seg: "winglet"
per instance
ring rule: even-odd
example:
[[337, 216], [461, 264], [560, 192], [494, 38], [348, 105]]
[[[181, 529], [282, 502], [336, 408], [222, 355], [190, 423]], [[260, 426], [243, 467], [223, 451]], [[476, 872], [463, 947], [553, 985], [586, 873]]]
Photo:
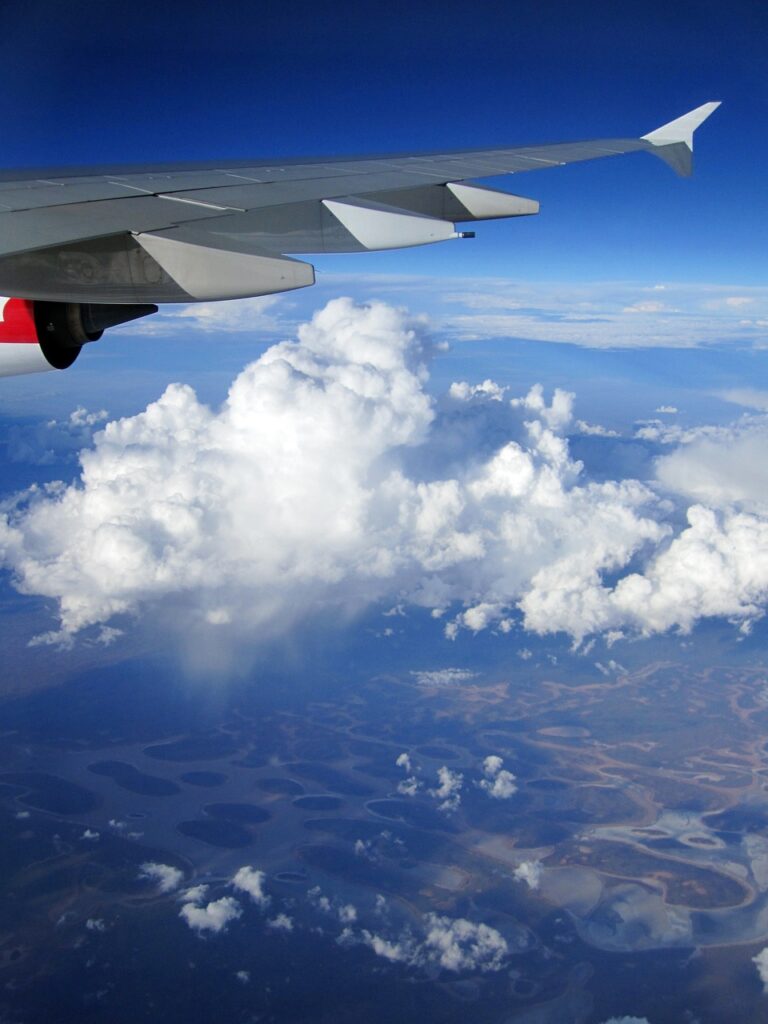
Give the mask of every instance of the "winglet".
[[683, 142], [692, 150], [693, 146], [693, 133], [720, 105], [720, 101], [706, 103], [674, 120], [641, 137], [645, 140], [650, 142], [655, 146], [660, 146]]
[[649, 143], [659, 151], [655, 154], [663, 159], [680, 174], [685, 176], [690, 175], [692, 167], [693, 133], [720, 105], [720, 100], [706, 103], [674, 120], [641, 137], [645, 141]]

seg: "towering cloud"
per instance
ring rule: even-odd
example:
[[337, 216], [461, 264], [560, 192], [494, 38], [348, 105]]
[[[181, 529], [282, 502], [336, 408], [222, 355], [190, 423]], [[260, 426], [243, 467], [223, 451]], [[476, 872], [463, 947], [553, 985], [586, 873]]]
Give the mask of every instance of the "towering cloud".
[[[667, 461], [658, 468], [662, 485], [677, 477], [696, 502], [687, 511], [687, 524], [678, 529], [658, 491], [633, 479], [591, 482], [570, 453], [566, 435], [572, 424], [572, 396], [559, 390], [548, 404], [540, 387], [511, 400], [490, 380], [478, 387], [459, 383], [439, 408], [425, 389], [430, 344], [423, 323], [380, 302], [363, 307], [338, 298], [300, 328], [297, 341], [277, 343], [237, 376], [221, 409], [209, 409], [188, 386], [173, 385], [142, 413], [109, 423], [80, 454], [81, 476], [77, 483], [29, 490], [0, 517], [0, 556], [21, 591], [50, 598], [58, 607], [59, 627], [45, 639], [66, 642], [85, 629], [113, 630], [127, 615], [163, 615], [187, 636], [216, 631], [222, 639], [269, 637], [291, 629], [300, 620], [333, 609], [342, 620], [381, 599], [430, 608], [443, 621], [446, 637], [493, 628], [507, 633], [516, 620], [537, 633], [564, 631], [578, 641], [592, 633], [618, 630], [643, 634], [693, 626], [701, 616], [723, 615], [747, 624], [761, 614], [768, 590], [768, 516], [761, 487], [732, 480], [719, 489], [711, 481], [728, 454], [701, 446], [688, 451], [686, 467]], [[750, 438], [738, 449], [740, 465], [749, 465], [755, 445]]]

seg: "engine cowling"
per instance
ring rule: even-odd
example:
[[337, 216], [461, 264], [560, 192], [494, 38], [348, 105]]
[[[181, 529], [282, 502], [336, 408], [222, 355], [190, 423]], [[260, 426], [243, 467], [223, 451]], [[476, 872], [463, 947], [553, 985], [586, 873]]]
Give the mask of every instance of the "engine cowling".
[[98, 340], [106, 329], [156, 312], [158, 306], [147, 304], [128, 305], [51, 302], [0, 297], [0, 377], [42, 372], [54, 369], [66, 369], [74, 363], [84, 344]]

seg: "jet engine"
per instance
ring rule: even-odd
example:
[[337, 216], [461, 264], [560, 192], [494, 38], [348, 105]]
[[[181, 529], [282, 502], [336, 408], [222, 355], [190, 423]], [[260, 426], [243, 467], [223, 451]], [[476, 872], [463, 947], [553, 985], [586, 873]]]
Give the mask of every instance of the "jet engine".
[[152, 304], [101, 304], [54, 302], [0, 297], [0, 376], [9, 376], [69, 368], [74, 363], [84, 344], [99, 340], [105, 329], [157, 312], [157, 306]]

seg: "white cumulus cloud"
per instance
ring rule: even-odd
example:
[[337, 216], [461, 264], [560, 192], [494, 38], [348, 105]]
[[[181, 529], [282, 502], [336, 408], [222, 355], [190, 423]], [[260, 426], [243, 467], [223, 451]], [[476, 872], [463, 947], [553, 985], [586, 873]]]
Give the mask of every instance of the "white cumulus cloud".
[[342, 936], [342, 944], [361, 942], [369, 947], [376, 955], [392, 962], [399, 962], [414, 967], [438, 967], [451, 972], [478, 971], [485, 973], [499, 970], [504, 966], [508, 953], [508, 944], [500, 932], [490, 926], [461, 918], [455, 919], [435, 914], [427, 914], [424, 920], [423, 935], [419, 938], [408, 928], [392, 938], [363, 929], [357, 934], [347, 927]]
[[156, 862], [146, 862], [141, 865], [140, 878], [149, 880], [156, 883], [161, 893], [167, 893], [177, 889], [184, 877], [183, 871], [172, 866]]
[[763, 984], [767, 994], [768, 992], [768, 946], [751, 959], [756, 966], [759, 977]]
[[281, 912], [276, 915], [276, 917], [267, 921], [267, 926], [271, 929], [277, 931], [292, 932], [294, 928], [293, 920], [287, 915]]
[[[768, 600], [768, 478], [763, 469], [763, 428], [708, 435], [652, 423], [639, 428], [681, 448], [659, 462], [655, 486], [629, 479], [592, 482], [570, 452], [566, 434], [573, 426], [573, 396], [558, 388], [549, 402], [540, 386], [510, 401], [493, 381], [455, 389], [450, 432], [440, 430], [440, 410], [425, 388], [430, 345], [423, 322], [380, 302], [362, 306], [337, 298], [299, 328], [297, 341], [275, 344], [237, 376], [222, 407], [212, 410], [188, 387], [176, 383], [140, 414], [106, 423], [80, 455], [80, 480], [30, 489], [0, 509], [0, 557], [20, 591], [50, 598], [60, 623], [40, 639], [64, 644], [86, 629], [113, 640], [114, 618], [147, 614], [200, 650], [277, 636], [315, 615], [333, 611], [342, 623], [377, 601], [422, 607], [443, 618], [446, 637], [492, 629], [509, 634], [516, 622], [539, 634], [564, 631], [578, 643], [593, 633], [642, 634], [690, 628], [703, 616], [725, 616], [749, 626]], [[482, 456], [468, 441], [485, 413], [505, 417], [506, 438]], [[417, 672], [421, 686], [460, 685], [473, 677], [464, 668]], [[687, 516], [687, 526], [670, 515], [670, 493]]]
[[695, 502], [701, 502], [718, 509], [737, 504], [754, 511], [768, 513], [768, 470], [764, 456], [768, 442], [768, 420], [761, 416], [751, 418], [737, 428], [721, 429], [715, 434], [702, 434], [657, 460], [656, 467], [657, 479], [664, 488]]
[[219, 933], [225, 930], [230, 923], [241, 916], [242, 910], [238, 902], [233, 897], [223, 897], [204, 905], [200, 905], [190, 902], [183, 905], [178, 915], [188, 924], [191, 929], [200, 933], [208, 931], [215, 933]]
[[250, 897], [251, 901], [262, 907], [268, 906], [271, 898], [264, 892], [264, 884], [266, 877], [264, 872], [246, 865], [240, 868], [233, 877], [231, 883], [234, 888], [247, 893]]
[[457, 809], [461, 801], [461, 792], [463, 785], [463, 776], [460, 772], [452, 770], [446, 766], [438, 768], [438, 785], [428, 791], [431, 795], [440, 801], [439, 810], [447, 812], [451, 812]]
[[432, 914], [427, 916], [428, 929], [424, 945], [428, 957], [434, 957], [442, 968], [452, 971], [472, 970], [493, 971], [500, 969], [508, 952], [506, 940], [496, 929], [484, 924], [478, 924], [462, 918], [454, 919]]
[[190, 902], [199, 903], [203, 901], [208, 891], [209, 886], [205, 884], [198, 884], [187, 889], [181, 893], [179, 898], [185, 902]]
[[517, 792], [516, 777], [513, 773], [503, 768], [503, 759], [497, 755], [489, 755], [483, 762], [484, 777], [479, 783], [480, 788], [496, 799], [508, 799]]
[[415, 776], [411, 776], [398, 783], [397, 792], [403, 795], [411, 797], [417, 795], [421, 788], [421, 784]]
[[620, 1017], [612, 1017], [602, 1023], [604, 1024], [651, 1024], [646, 1017], [628, 1016], [622, 1016]]
[[514, 879], [528, 885], [531, 890], [538, 890], [540, 883], [543, 869], [540, 861], [524, 861], [514, 870], [513, 875]]

